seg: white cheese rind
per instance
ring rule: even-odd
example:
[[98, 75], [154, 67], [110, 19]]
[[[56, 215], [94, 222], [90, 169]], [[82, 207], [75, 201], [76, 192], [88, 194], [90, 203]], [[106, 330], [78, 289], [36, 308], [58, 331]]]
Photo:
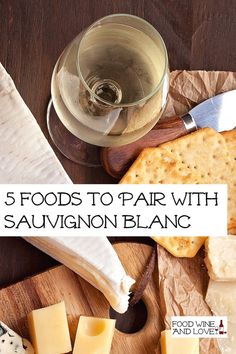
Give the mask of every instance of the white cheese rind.
[[16, 89], [13, 81], [0, 63], [0, 65], [0, 156], [0, 183], [8, 183], [47, 184], [52, 183], [56, 184], [63, 183], [71, 183], [70, 179], [63, 168], [39, 127], [34, 117]]
[[31, 243], [51, 256], [61, 262], [80, 275], [103, 293], [111, 305], [117, 312], [124, 313], [127, 309], [129, 298], [129, 290], [134, 281], [132, 278], [127, 275], [117, 255], [107, 238], [99, 237], [58, 237], [54, 238], [42, 237], [31, 237], [26, 239]]
[[[0, 63], [0, 138], [1, 142], [0, 147], [0, 183], [55, 184], [72, 183], [47, 141], [40, 129], [34, 117], [26, 105], [15, 87], [14, 83]], [[69, 238], [65, 237], [63, 238], [51, 238], [25, 239], [37, 247], [60, 261], [75, 271], [100, 290], [105, 296], [116, 311], [121, 312], [125, 312], [128, 306], [129, 294], [130, 286], [135, 282], [126, 273], [118, 257], [110, 243], [106, 237], [102, 238]]]
[[7, 326], [7, 325], [2, 322], [0, 322], [0, 353], [5, 354], [34, 354], [34, 351], [32, 346], [30, 342], [26, 340], [21, 337]]
[[208, 270], [210, 278], [214, 280], [223, 281], [236, 281], [236, 236], [230, 236], [226, 237], [209, 237], [206, 242], [206, 246], [207, 256], [205, 260]]

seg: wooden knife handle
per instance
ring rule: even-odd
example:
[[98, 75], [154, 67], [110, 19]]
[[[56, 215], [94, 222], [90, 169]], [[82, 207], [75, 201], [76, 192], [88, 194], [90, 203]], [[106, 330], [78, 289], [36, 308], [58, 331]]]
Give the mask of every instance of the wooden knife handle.
[[175, 139], [179, 137], [188, 134], [183, 119], [177, 116], [169, 119], [158, 122], [152, 130], [143, 137], [135, 142], [130, 144], [117, 147], [101, 148], [101, 161], [103, 166], [107, 173], [114, 177], [118, 179], [122, 177], [128, 169], [132, 163], [137, 157], [142, 150], [147, 147], [155, 147], [161, 144]]

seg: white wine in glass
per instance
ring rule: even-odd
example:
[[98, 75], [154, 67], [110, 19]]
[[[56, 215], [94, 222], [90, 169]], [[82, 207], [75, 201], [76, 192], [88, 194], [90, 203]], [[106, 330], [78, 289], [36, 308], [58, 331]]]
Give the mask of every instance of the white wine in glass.
[[[76, 37], [66, 48], [58, 60], [53, 72], [51, 87], [52, 101], [49, 106], [47, 119], [49, 131], [53, 141], [62, 153], [73, 161], [87, 165], [95, 166], [99, 164], [99, 157], [96, 146], [117, 146], [130, 143], [142, 137], [155, 125], [162, 113], [166, 103], [169, 81], [168, 60], [165, 45], [159, 33], [149, 23], [138, 17], [124, 14], [117, 14], [102, 18]], [[55, 113], [51, 108], [53, 102]]]

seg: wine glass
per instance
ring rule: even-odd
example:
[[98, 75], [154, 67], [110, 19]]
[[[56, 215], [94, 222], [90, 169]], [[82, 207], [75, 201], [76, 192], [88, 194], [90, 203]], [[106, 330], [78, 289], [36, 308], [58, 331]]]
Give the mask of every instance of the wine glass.
[[141, 18], [126, 14], [116, 14], [99, 19], [74, 39], [65, 49], [57, 61], [53, 72], [51, 84], [51, 97], [47, 111], [47, 124], [50, 135], [54, 143], [61, 152], [72, 161], [89, 166], [100, 166], [99, 146], [118, 146], [130, 143], [142, 137], [154, 126], [161, 116], [165, 106], [169, 87], [169, 75], [167, 51], [161, 36], [153, 26]]

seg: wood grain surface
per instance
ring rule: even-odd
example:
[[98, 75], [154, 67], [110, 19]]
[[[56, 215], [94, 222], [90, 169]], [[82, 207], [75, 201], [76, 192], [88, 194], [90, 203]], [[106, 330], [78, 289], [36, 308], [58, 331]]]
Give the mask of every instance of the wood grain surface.
[[[51, 305], [64, 300], [66, 305], [72, 341], [74, 341], [77, 326], [80, 315], [92, 316], [109, 318], [109, 311], [110, 307], [104, 296], [97, 290], [81, 278], [64, 266], [60, 266], [6, 288], [0, 291], [0, 317], [2, 321], [24, 337], [29, 338], [28, 327], [26, 317], [28, 313], [35, 309]], [[159, 311], [158, 286], [157, 266], [143, 296], [143, 300], [146, 306], [148, 314], [147, 321], [144, 326], [139, 332], [131, 334], [122, 333], [121, 331], [115, 330], [111, 354], [122, 354], [126, 353], [145, 354], [150, 354], [159, 353], [158, 349], [160, 332], [162, 327]], [[120, 257], [126, 269], [134, 279], [138, 279], [150, 255], [152, 248], [146, 245], [141, 245], [133, 244], [127, 245], [123, 243], [115, 246], [116, 250]]]
[[[18, 89], [39, 123], [42, 130], [49, 140], [45, 118], [46, 107], [50, 94], [50, 82], [53, 66], [64, 47], [84, 28], [100, 17], [117, 12], [129, 13], [143, 17], [155, 26], [160, 32], [166, 43], [169, 55], [171, 70], [178, 69], [236, 70], [236, 43], [235, 39], [236, 27], [236, 4], [235, 0], [103, 0], [0, 0], [0, 60], [14, 80]], [[27, 244], [24, 240], [17, 239], [1, 238], [0, 245], [0, 286], [10, 283], [47, 268], [55, 263], [51, 259]], [[79, 166], [69, 161], [56, 151], [57, 155], [74, 182], [81, 183], [96, 183], [115, 182], [101, 168], [96, 170]]]

